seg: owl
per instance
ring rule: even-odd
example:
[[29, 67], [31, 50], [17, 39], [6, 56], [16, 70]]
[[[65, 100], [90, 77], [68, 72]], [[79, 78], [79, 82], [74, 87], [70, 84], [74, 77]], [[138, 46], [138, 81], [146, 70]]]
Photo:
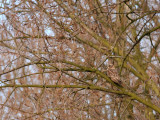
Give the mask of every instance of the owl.
[[121, 80], [117, 70], [113, 64], [110, 64], [107, 68], [107, 74], [111, 79], [112, 81], [118, 84], [121, 84]]

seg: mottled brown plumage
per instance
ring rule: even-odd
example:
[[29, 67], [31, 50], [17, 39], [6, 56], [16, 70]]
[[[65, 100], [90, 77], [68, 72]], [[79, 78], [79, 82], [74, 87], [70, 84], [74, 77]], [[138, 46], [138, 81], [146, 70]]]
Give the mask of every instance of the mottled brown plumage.
[[111, 79], [112, 81], [116, 83], [121, 84], [120, 76], [119, 75], [117, 70], [114, 65], [110, 64], [107, 68], [107, 74]]

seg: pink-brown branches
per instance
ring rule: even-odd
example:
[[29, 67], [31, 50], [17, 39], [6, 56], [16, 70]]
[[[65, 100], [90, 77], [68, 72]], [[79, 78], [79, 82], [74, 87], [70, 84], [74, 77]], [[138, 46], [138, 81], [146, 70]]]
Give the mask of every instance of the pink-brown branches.
[[139, 118], [150, 119], [158, 119], [160, 110], [159, 96], [160, 98], [159, 85], [159, 63], [160, 59], [159, 54], [159, 17], [158, 0], [140, 0], [138, 1], [128, 0], [111, 1], [105, 0], [21, 0], [17, 1], [13, 0], [7, 1], [3, 0], [0, 4], [0, 77], [1, 86], [0, 87], [0, 118], [5, 119], [83, 119], [81, 120], [89, 119], [93, 120], [102, 119], [135, 119]]

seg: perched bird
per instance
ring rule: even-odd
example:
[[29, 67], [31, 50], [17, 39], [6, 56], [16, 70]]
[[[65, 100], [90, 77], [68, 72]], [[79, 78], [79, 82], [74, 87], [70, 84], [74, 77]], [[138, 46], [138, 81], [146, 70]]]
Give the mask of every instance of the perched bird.
[[113, 64], [109, 64], [109, 66], [107, 68], [107, 74], [111, 79], [112, 81], [116, 83], [121, 85], [121, 83], [122, 83], [119, 75], [117, 70]]

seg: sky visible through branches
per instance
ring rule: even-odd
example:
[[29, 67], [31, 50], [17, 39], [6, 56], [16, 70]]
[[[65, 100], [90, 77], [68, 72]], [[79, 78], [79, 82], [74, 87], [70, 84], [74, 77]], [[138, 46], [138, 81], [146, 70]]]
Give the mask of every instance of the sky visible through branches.
[[152, 120], [160, 119], [160, 52], [159, 46], [160, 42], [160, 4], [159, 0], [0, 0], [0, 91], [0, 118], [5, 120], [12, 119], [22, 120], [25, 119], [42, 120], [46, 119], [65, 120]]

